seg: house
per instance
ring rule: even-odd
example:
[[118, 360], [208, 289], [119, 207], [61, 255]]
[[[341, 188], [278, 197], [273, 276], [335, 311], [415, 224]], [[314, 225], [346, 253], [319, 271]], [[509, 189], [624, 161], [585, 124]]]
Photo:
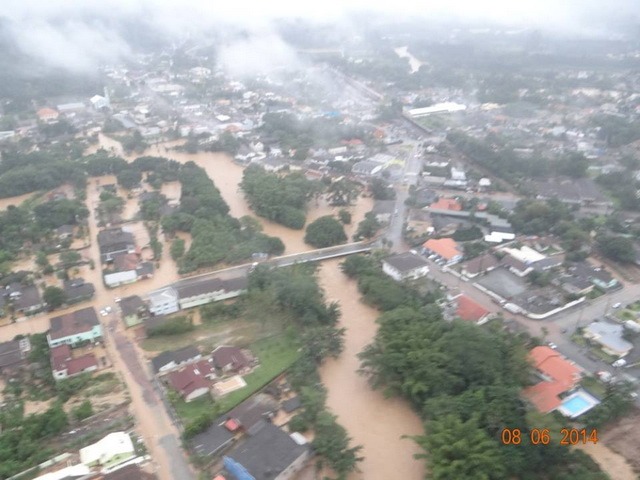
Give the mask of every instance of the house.
[[276, 413], [279, 407], [277, 402], [268, 395], [260, 393], [252, 396], [227, 413], [227, 425], [232, 431], [241, 430], [250, 435], [253, 435], [265, 426], [268, 422]]
[[215, 368], [226, 374], [232, 373], [235, 374], [243, 374], [249, 371], [251, 367], [251, 360], [240, 348], [231, 346], [218, 346], [211, 354], [212, 361]]
[[480, 325], [487, 322], [490, 316], [490, 311], [469, 297], [463, 294], [459, 296], [454, 300], [457, 302], [457, 307], [455, 312], [457, 317], [463, 320], [475, 323]]
[[439, 199], [427, 207], [431, 210], [433, 210], [462, 211], [462, 206], [458, 200], [454, 198], [443, 198], [445, 197]]
[[624, 326], [616, 323], [611, 323], [604, 321], [598, 321], [596, 320], [584, 328], [583, 335], [586, 338], [600, 345], [603, 351], [610, 355], [621, 358], [626, 356], [633, 348], [633, 344], [624, 339]]
[[142, 323], [149, 315], [147, 306], [139, 296], [135, 295], [122, 298], [119, 304], [124, 322], [127, 327], [131, 327]]
[[511, 256], [505, 256], [502, 261], [502, 265], [508, 268], [508, 270], [519, 277], [524, 277], [533, 271], [535, 269], [531, 265]]
[[524, 389], [523, 394], [525, 398], [534, 405], [537, 410], [543, 413], [548, 413], [557, 409], [562, 403], [561, 396], [575, 388], [581, 380], [582, 370], [576, 365], [563, 357], [555, 350], [547, 346], [537, 346], [530, 351], [529, 359], [540, 379], [538, 383]]
[[63, 225], [55, 229], [55, 232], [59, 240], [64, 240], [72, 237], [74, 233], [74, 226], [72, 225]]
[[40, 109], [35, 113], [40, 121], [49, 123], [54, 121], [58, 119], [59, 115], [58, 111], [49, 107], [45, 107]]
[[81, 463], [90, 467], [94, 467], [111, 468], [124, 462], [136, 456], [134, 447], [130, 437], [126, 432], [114, 432], [107, 435], [96, 443], [83, 448], [79, 451]]
[[33, 480], [57, 480], [80, 479], [93, 479], [90, 468], [82, 464], [73, 465], [51, 472], [49, 472], [34, 478]]
[[200, 397], [209, 393], [211, 382], [216, 376], [212, 364], [207, 360], [203, 359], [171, 372], [167, 376], [167, 381], [172, 388], [181, 395], [184, 401], [188, 403]]
[[68, 344], [62, 344], [55, 347], [50, 350], [50, 359], [53, 376], [56, 381], [78, 375], [82, 373], [94, 371], [98, 369], [98, 362], [94, 354], [90, 353], [74, 358], [72, 356], [71, 349]]
[[140, 466], [134, 463], [117, 468], [116, 470], [105, 473], [101, 473], [96, 476], [91, 478], [90, 480], [157, 480], [157, 475], [142, 470]]
[[164, 352], [152, 359], [151, 363], [156, 373], [162, 373], [176, 368], [182, 365], [199, 360], [203, 357], [200, 352], [195, 346], [188, 346], [176, 350]]
[[499, 265], [499, 261], [492, 253], [486, 253], [472, 259], [462, 264], [462, 268], [461, 273], [469, 278], [474, 278], [479, 275], [492, 270]]
[[199, 455], [208, 457], [217, 455], [230, 447], [233, 443], [236, 435], [226, 427], [227, 417], [222, 416], [217, 418], [209, 428], [203, 432], [196, 435], [190, 441], [191, 448]]
[[24, 285], [17, 282], [13, 282], [5, 288], [5, 294], [8, 298], [15, 312], [27, 315], [37, 313], [45, 307], [45, 303], [42, 298], [38, 289], [35, 285]]
[[450, 238], [442, 238], [440, 239], [429, 239], [422, 245], [425, 252], [431, 255], [434, 255], [449, 265], [456, 263], [462, 260], [463, 256], [462, 250], [456, 241]]
[[418, 237], [432, 234], [434, 230], [429, 212], [417, 209], [411, 209], [409, 212], [406, 225], [406, 232]]
[[83, 309], [52, 318], [50, 320], [50, 330], [46, 337], [51, 348], [64, 344], [74, 346], [84, 342], [94, 342], [102, 339], [102, 329], [94, 308], [88, 307]]
[[133, 283], [138, 280], [138, 275], [137, 268], [139, 260], [138, 256], [134, 253], [122, 253], [117, 253], [112, 256], [113, 266], [113, 270], [105, 271], [103, 277], [105, 283], [108, 287], [113, 288], [122, 285]]
[[134, 235], [120, 228], [113, 228], [98, 232], [98, 241], [102, 263], [109, 263], [113, 261], [116, 254], [121, 253], [127, 253], [131, 254], [136, 252]]
[[375, 175], [381, 171], [384, 167], [382, 164], [368, 160], [364, 160], [358, 162], [353, 165], [352, 169], [352, 173], [356, 175], [369, 176]]
[[404, 253], [390, 256], [383, 260], [382, 264], [384, 273], [385, 273], [397, 281], [401, 281], [409, 279], [416, 279], [427, 275], [429, 271], [429, 264], [424, 258], [411, 252], [406, 252]]
[[152, 315], [168, 315], [176, 312], [180, 310], [178, 294], [176, 290], [172, 287], [165, 287], [165, 288], [151, 292], [147, 297], [149, 306], [149, 310]]
[[153, 277], [155, 269], [153, 262], [146, 261], [148, 262], [142, 262], [137, 265], [136, 270], [137, 278], [138, 280], [149, 279]]
[[617, 279], [613, 277], [610, 273], [603, 268], [595, 267], [593, 270], [590, 277], [591, 282], [597, 287], [605, 291], [613, 289], [619, 286], [619, 283]]
[[31, 349], [29, 337], [25, 337], [20, 339], [16, 339], [9, 341], [0, 343], [0, 374], [6, 374], [18, 368], [25, 363], [25, 361]]
[[237, 480], [252, 478], [256, 480], [290, 480], [301, 470], [305, 467], [311, 455], [311, 449], [302, 436], [294, 434], [289, 435], [275, 425], [266, 424], [263, 428], [240, 445], [224, 459], [225, 469]]
[[69, 305], [91, 299], [95, 293], [94, 284], [85, 282], [81, 277], [63, 281], [63, 288], [66, 298], [66, 303]]
[[302, 403], [299, 397], [297, 396], [296, 396], [282, 402], [281, 407], [283, 411], [287, 413], [291, 413], [297, 410], [302, 407]]

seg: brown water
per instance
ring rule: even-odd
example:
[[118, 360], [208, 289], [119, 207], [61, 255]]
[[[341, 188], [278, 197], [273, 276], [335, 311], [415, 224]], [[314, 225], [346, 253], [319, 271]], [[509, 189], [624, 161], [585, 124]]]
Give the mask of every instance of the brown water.
[[[293, 230], [256, 216], [250, 208], [240, 189], [239, 185], [242, 179], [243, 167], [235, 163], [228, 154], [217, 152], [203, 152], [194, 155], [169, 149], [181, 142], [170, 142], [151, 146], [144, 155], [162, 156], [183, 163], [192, 161], [204, 169], [220, 191], [223, 197], [229, 206], [231, 215], [237, 218], [248, 215], [258, 219], [262, 225], [264, 233], [279, 237], [285, 244], [285, 254], [298, 253], [314, 249], [304, 242], [304, 230]], [[357, 223], [361, 221], [366, 213], [372, 209], [373, 201], [369, 198], [360, 197], [355, 204], [348, 209], [352, 214], [352, 223], [344, 228], [350, 239], [357, 228]], [[339, 208], [329, 206], [323, 198], [317, 203], [312, 200], [309, 204], [307, 219], [308, 223], [324, 215], [337, 214]], [[123, 155], [120, 143], [104, 135], [100, 135], [99, 144], [92, 147], [87, 153], [94, 153], [100, 146], [119, 155]], [[123, 156], [131, 162], [139, 155]], [[168, 189], [176, 187], [165, 187]], [[176, 195], [180, 194], [174, 190]]]
[[348, 480], [387, 480], [391, 479], [418, 480], [424, 478], [425, 471], [423, 462], [412, 457], [421, 451], [412, 440], [401, 438], [405, 435], [418, 435], [423, 433], [422, 423], [406, 402], [398, 398], [386, 399], [382, 392], [372, 390], [364, 377], [357, 373], [360, 363], [356, 356], [367, 344], [371, 343], [377, 330], [376, 320], [378, 312], [362, 303], [355, 282], [347, 278], [339, 269], [339, 259], [323, 262], [319, 274], [321, 283], [329, 300], [339, 302], [342, 313], [341, 323], [346, 329], [345, 348], [339, 359], [327, 361], [320, 370], [321, 378], [328, 391], [328, 406], [338, 417], [338, 422], [346, 428], [354, 443], [364, 446], [361, 454], [365, 459], [360, 465], [360, 472], [351, 475]]
[[11, 205], [15, 206], [19, 206], [20, 204], [34, 195], [33, 191], [32, 193], [25, 194], [23, 195], [5, 198], [0, 199], [0, 210], [5, 210]]

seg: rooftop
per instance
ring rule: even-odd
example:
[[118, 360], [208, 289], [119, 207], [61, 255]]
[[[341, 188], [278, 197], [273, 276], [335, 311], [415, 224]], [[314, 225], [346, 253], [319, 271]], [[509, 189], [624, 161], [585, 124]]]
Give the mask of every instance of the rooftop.
[[96, 326], [100, 324], [94, 308], [88, 307], [83, 309], [52, 318], [50, 320], [50, 338], [54, 340], [74, 335], [92, 330]]
[[466, 321], [477, 322], [490, 313], [487, 309], [466, 295], [462, 295], [457, 298], [457, 305], [456, 315]]
[[172, 362], [179, 364], [198, 357], [201, 353], [195, 346], [191, 345], [176, 350], [163, 352], [151, 360], [156, 372], [166, 365]]
[[120, 303], [120, 307], [123, 315], [126, 316], [137, 314], [141, 310], [146, 309], [146, 305], [140, 297], [136, 295], [132, 295], [134, 296], [125, 297], [121, 299]]
[[423, 244], [424, 248], [430, 251], [447, 260], [451, 260], [455, 257], [462, 254], [458, 244], [456, 241], [450, 238], [443, 238], [439, 239], [430, 239]]
[[390, 256], [384, 259], [385, 262], [398, 271], [402, 273], [406, 273], [418, 268], [421, 268], [429, 265], [427, 261], [422, 257], [416, 254], [409, 252], [399, 254]]
[[267, 423], [262, 429], [243, 443], [233, 452], [229, 456], [244, 467], [256, 480], [275, 480], [280, 474], [309, 449], [309, 445], [299, 445], [289, 435], [273, 424]]

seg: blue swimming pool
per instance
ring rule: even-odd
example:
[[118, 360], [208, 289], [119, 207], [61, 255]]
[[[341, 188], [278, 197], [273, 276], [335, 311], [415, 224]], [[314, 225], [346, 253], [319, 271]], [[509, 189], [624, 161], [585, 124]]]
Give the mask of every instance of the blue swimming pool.
[[585, 399], [581, 396], [573, 396], [573, 397], [562, 403], [562, 407], [573, 416], [580, 414], [583, 410], [591, 405], [590, 402]]
[[567, 397], [561, 404], [558, 410], [564, 415], [571, 418], [575, 418], [585, 413], [595, 406], [599, 404], [599, 400], [594, 397], [584, 390], [580, 389]]

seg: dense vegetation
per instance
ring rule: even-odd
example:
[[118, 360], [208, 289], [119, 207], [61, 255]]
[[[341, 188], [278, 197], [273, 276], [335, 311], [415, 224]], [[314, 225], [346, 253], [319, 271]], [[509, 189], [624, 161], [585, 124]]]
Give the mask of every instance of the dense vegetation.
[[347, 238], [344, 228], [341, 222], [332, 216], [328, 215], [319, 218], [307, 226], [306, 233], [304, 238], [305, 242], [317, 248], [324, 248], [340, 244], [346, 242]]
[[260, 216], [294, 229], [303, 229], [306, 219], [306, 208], [308, 201], [320, 192], [321, 187], [319, 183], [308, 180], [302, 173], [295, 173], [285, 176], [280, 176], [276, 174], [267, 172], [259, 166], [250, 166], [244, 170], [241, 186], [252, 209]]
[[[358, 279], [359, 288], [367, 298], [385, 311], [378, 321], [380, 326], [374, 341], [361, 354], [362, 370], [374, 388], [382, 388], [389, 395], [401, 395], [409, 401], [425, 421], [426, 436], [416, 437], [418, 444], [426, 450], [423, 457], [428, 459], [431, 479], [463, 478], [473, 480], [520, 478], [525, 479], [549, 478], [570, 480], [577, 471], [586, 478], [599, 479], [607, 478], [584, 466], [584, 458], [554, 443], [540, 448], [529, 443], [526, 432], [541, 425], [530, 425], [519, 392], [527, 384], [529, 367], [526, 361], [526, 350], [522, 340], [503, 331], [499, 327], [487, 328], [459, 321], [448, 322], [443, 319], [440, 309], [433, 303], [433, 297], [419, 295], [410, 288], [402, 288], [411, 297], [395, 305], [388, 300], [382, 300], [367, 289], [371, 278], [378, 278], [379, 265], [374, 257], [350, 257], [343, 265], [343, 272]], [[524, 441], [518, 446], [504, 446], [499, 442], [502, 428], [515, 426], [522, 429]]]

